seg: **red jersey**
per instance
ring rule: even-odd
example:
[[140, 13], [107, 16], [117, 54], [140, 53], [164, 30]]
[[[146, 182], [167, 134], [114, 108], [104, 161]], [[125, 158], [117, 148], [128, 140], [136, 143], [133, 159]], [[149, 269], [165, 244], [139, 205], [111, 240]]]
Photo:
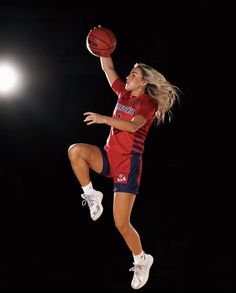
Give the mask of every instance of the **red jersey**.
[[124, 154], [129, 154], [133, 153], [142, 154], [144, 150], [144, 144], [147, 133], [152, 123], [155, 112], [157, 108], [157, 105], [153, 99], [149, 95], [145, 94], [137, 97], [131, 95], [131, 92], [125, 89], [125, 83], [118, 78], [114, 82], [111, 87], [118, 96], [118, 100], [113, 113], [113, 118], [131, 121], [133, 117], [138, 114], [142, 116], [146, 119], [146, 123], [139, 129], [134, 133], [126, 131], [122, 131], [113, 127], [111, 127], [109, 136], [106, 143], [105, 148], [106, 151], [112, 150]]

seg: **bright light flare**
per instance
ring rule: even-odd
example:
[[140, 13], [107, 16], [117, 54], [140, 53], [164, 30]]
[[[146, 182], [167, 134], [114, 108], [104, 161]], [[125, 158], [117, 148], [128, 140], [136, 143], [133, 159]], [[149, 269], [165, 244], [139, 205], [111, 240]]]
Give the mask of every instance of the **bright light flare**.
[[4, 61], [0, 62], [0, 96], [7, 96], [15, 93], [19, 90], [21, 83], [20, 73], [16, 65], [10, 62]]

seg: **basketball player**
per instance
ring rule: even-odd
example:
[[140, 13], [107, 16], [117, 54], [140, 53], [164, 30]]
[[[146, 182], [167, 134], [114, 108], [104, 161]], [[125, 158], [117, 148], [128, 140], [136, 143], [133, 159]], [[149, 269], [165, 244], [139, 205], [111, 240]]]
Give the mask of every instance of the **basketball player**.
[[111, 56], [107, 57], [100, 57], [101, 67], [104, 72], [109, 83], [118, 98], [112, 117], [90, 112], [84, 113], [85, 117], [84, 121], [87, 125], [98, 124], [105, 124], [110, 126], [110, 133], [104, 147], [99, 147], [92, 145], [81, 143], [76, 143], [70, 146], [68, 150], [69, 157], [73, 171], [79, 182], [83, 191], [82, 197], [83, 203], [87, 203], [90, 210], [90, 217], [95, 221], [102, 215], [103, 209], [102, 203], [103, 193], [94, 189], [89, 173], [90, 169], [101, 175], [113, 178], [114, 186], [114, 198], [113, 213], [115, 225], [124, 239], [133, 256], [133, 267], [129, 270], [133, 272], [133, 278], [131, 284], [132, 289], [138, 289], [144, 286], [148, 280], [149, 276], [149, 272], [154, 260], [153, 256], [144, 252], [139, 234], [131, 224], [130, 219], [133, 205], [139, 189], [142, 170], [142, 157], [146, 135], [152, 123], [157, 122], [157, 124], [163, 123], [166, 116], [171, 117], [170, 109], [176, 101], [178, 97], [177, 88], [168, 82], [163, 75], [148, 65], [140, 63], [135, 64], [124, 83], [119, 77], [114, 68]]

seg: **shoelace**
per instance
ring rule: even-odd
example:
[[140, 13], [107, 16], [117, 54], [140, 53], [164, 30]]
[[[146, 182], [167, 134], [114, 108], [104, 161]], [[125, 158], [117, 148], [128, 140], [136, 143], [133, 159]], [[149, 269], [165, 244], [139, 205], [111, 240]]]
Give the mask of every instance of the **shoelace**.
[[129, 271], [138, 272], [142, 270], [142, 266], [138, 264], [135, 264], [134, 267], [130, 268]]
[[85, 206], [86, 204], [87, 203], [90, 209], [92, 207], [95, 201], [94, 195], [88, 195], [84, 194], [83, 197], [84, 195], [84, 200], [82, 202], [82, 206]]
[[130, 268], [129, 271], [133, 271], [135, 276], [136, 276], [139, 282], [141, 282], [140, 278], [140, 274], [142, 269], [142, 266], [137, 264], [135, 265], [133, 266], [135, 267]]

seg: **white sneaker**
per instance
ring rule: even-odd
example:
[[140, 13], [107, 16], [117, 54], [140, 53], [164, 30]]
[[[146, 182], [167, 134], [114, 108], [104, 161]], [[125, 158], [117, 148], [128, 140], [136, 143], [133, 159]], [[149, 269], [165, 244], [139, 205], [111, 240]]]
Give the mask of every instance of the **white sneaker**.
[[145, 259], [141, 262], [137, 264], [134, 263], [134, 267], [133, 267], [128, 271], [133, 271], [134, 273], [133, 278], [131, 283], [131, 287], [134, 289], [139, 289], [145, 285], [148, 280], [149, 276], [149, 271], [153, 263], [154, 259], [151, 255], [147, 254], [145, 254]]
[[90, 214], [91, 218], [95, 221], [100, 217], [103, 211], [102, 201], [103, 197], [103, 194], [99, 191], [94, 190], [93, 194], [81, 194], [81, 196], [84, 200], [82, 202], [83, 207], [84, 205], [88, 204], [90, 210]]

